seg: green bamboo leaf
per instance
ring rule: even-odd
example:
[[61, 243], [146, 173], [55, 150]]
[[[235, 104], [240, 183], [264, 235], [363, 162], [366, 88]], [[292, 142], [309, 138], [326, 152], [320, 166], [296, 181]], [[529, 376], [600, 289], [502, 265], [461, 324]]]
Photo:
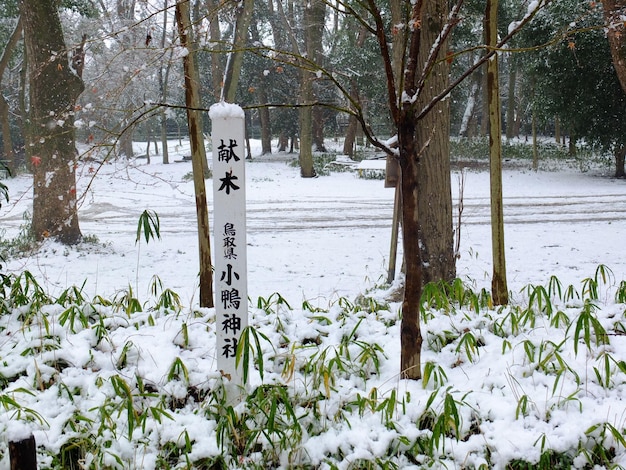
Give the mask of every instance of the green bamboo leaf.
[[612, 270], [604, 264], [599, 264], [596, 270], [595, 277], [596, 284], [600, 285], [600, 279], [605, 286], [614, 276]]
[[626, 439], [622, 433], [614, 426], [609, 423], [605, 423], [605, 424], [618, 444], [622, 446], [624, 448], [626, 448]]
[[136, 244], [140, 241], [142, 232], [143, 232], [144, 237], [147, 244], [151, 238], [161, 238], [160, 233], [160, 221], [157, 213], [148, 209], [143, 211], [139, 218], [136, 236]]
[[269, 417], [268, 415], [268, 420], [266, 424], [267, 430], [270, 434], [275, 432], [275, 422], [278, 405], [277, 407], [277, 400], [275, 394], [272, 398], [271, 403]]
[[526, 395], [522, 395], [518, 401], [518, 404], [516, 410], [516, 419], [527, 416], [528, 412], [528, 396]]

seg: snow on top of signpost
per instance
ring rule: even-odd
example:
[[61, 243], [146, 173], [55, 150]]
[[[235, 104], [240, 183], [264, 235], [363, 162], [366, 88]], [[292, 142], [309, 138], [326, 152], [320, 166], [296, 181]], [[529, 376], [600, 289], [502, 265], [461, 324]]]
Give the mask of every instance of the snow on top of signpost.
[[209, 112], [209, 116], [211, 120], [216, 119], [223, 118], [221, 119], [232, 118], [243, 118], [245, 117], [243, 109], [239, 106], [235, 104], [227, 103], [222, 101], [214, 104], [210, 106]]
[[29, 425], [22, 421], [15, 420], [11, 420], [6, 423], [6, 429], [4, 434], [8, 442], [19, 442], [28, 439], [32, 435], [32, 431]]

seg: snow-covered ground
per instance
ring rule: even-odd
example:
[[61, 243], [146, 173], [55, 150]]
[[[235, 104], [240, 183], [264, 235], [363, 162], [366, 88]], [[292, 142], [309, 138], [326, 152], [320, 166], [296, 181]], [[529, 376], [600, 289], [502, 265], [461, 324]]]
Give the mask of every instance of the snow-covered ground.
[[[292, 301], [358, 295], [366, 285], [380, 284], [387, 277], [394, 194], [379, 180], [361, 179], [349, 171], [312, 179], [300, 179], [298, 168], [286, 163], [297, 157], [290, 155], [258, 156], [253, 149], [254, 159], [247, 164], [247, 194], [249, 273], [249, 292], [252, 297], [277, 291]], [[197, 239], [194, 196], [190, 161], [161, 165], [159, 156], [152, 156], [152, 164], [146, 165], [145, 160], [115, 161], [100, 167], [95, 163], [86, 163], [79, 168], [80, 223], [84, 236], [94, 236], [106, 247], [68, 249], [49, 243], [29, 256], [6, 264], [10, 271], [30, 270], [51, 293], [87, 280], [86, 289], [89, 294], [113, 292], [132, 286], [140, 296], [146, 294], [151, 275], [158, 274], [165, 285], [178, 292], [190, 306], [197, 295]], [[554, 274], [565, 283], [574, 283], [592, 274], [598, 264], [605, 263], [621, 279], [626, 277], [623, 235], [626, 222], [626, 186], [623, 181], [596, 173], [582, 173], [574, 169], [543, 172], [516, 169], [504, 172], [505, 237], [510, 288], [514, 293], [527, 284], [541, 282]], [[489, 177], [486, 172], [465, 171], [460, 253], [458, 276], [475, 281], [480, 287], [489, 285], [491, 269], [491, 248], [489, 218]], [[25, 175], [8, 182], [12, 201], [0, 208], [0, 224], [4, 238], [16, 237], [31, 206], [31, 179]], [[161, 240], [135, 244], [138, 218], [146, 208], [158, 213], [161, 223]], [[171, 161], [189, 153], [187, 144], [173, 146]], [[458, 202], [460, 171], [452, 175], [453, 201]], [[212, 198], [211, 180], [206, 180], [209, 206]]]
[[[546, 285], [553, 275], [565, 286], [574, 285], [583, 298], [553, 301], [574, 323], [584, 305], [584, 279], [593, 278], [600, 263], [613, 270], [607, 285], [601, 284], [595, 312], [609, 334], [610, 345], [595, 345], [595, 336], [574, 341], [575, 329], [554, 326], [554, 316], [545, 312], [516, 332], [505, 312], [460, 310], [438, 314], [424, 325], [426, 339], [422, 362], [439, 365], [447, 378], [425, 384], [400, 381], [398, 303], [390, 302], [387, 309], [354, 309], [346, 316], [346, 305], [365, 292], [384, 305], [384, 291], [371, 290], [386, 283], [394, 193], [379, 180], [360, 179], [351, 171], [302, 180], [298, 168], [288, 165], [289, 155], [259, 156], [256, 149], [247, 165], [248, 273], [251, 321], [273, 344], [262, 344], [266, 367], [263, 383], [288, 383], [292, 394], [303, 396], [316, 387], [314, 377], [296, 369], [293, 377], [280, 376], [290, 350], [284, 343], [299, 345], [298, 362], [317, 357], [325, 347], [334, 348], [349, 332], [359, 330], [350, 346], [353, 360], [363, 343], [380, 345], [384, 352], [376, 374], [335, 370], [332, 398], [322, 399], [323, 410], [296, 409], [304, 430], [309, 425], [311, 438], [299, 440], [297, 458], [318, 468], [350, 468], [350, 463], [394, 454], [399, 468], [419, 467], [401, 436], [415, 443], [427, 432], [418, 426], [430, 405], [434, 416], [452, 402], [460, 409], [459, 440], [450, 438], [455, 423], [447, 423], [445, 444], [435, 452], [449, 468], [477, 468], [483, 463], [501, 469], [515, 458], [537, 461], [544, 450], [575, 453], [574, 466], [584, 467], [581, 446], [613, 436], [598, 424], [608, 423], [623, 433], [626, 422], [621, 401], [626, 380], [626, 344], [618, 332], [625, 315], [624, 305], [612, 302], [616, 286], [625, 279], [626, 183], [599, 172], [504, 170], [504, 197], [507, 274], [514, 304], [527, 305], [525, 285]], [[6, 261], [4, 273], [30, 272], [47, 293], [57, 296], [73, 285], [82, 286], [85, 297], [119, 298], [130, 291], [142, 302], [153, 302], [154, 276], [182, 298], [183, 313], [177, 315], [145, 311], [131, 316], [111, 311], [108, 340], [103, 342], [92, 324], [71, 328], [59, 318], [65, 308], [49, 306], [35, 316], [31, 327], [23, 327], [23, 311], [1, 317], [0, 377], [12, 377], [0, 396], [10, 396], [46, 420], [29, 422], [39, 444], [53, 454], [71, 437], [81, 435], [67, 424], [79, 413], [95, 421], [104, 403], [116, 404], [120, 385], [111, 377], [122, 377], [135, 390], [138, 376], [165, 395], [185, 402], [169, 410], [173, 419], [150, 420], [142, 436], [124, 439], [129, 414], [113, 412], [125, 429], [104, 437], [92, 430], [91, 438], [110, 447], [104, 463], [115, 466], [115, 455], [125, 462], [120, 468], [165, 468], [157, 456], [167, 442], [180, 444], [185, 431], [191, 440], [191, 460], [218, 455], [216, 423], [207, 417], [210, 405], [188, 399], [189, 388], [208, 390], [217, 380], [212, 312], [197, 308], [198, 254], [191, 162], [164, 164], [119, 160], [101, 166], [88, 162], [79, 167], [80, 223], [83, 234], [98, 241], [69, 249], [51, 241], [26, 256]], [[458, 275], [476, 289], [489, 288], [491, 268], [488, 173], [465, 170]], [[0, 209], [2, 239], [16, 238], [32, 200], [31, 180], [25, 175], [7, 181], [11, 200]], [[398, 400], [389, 422], [381, 422], [381, 412], [359, 412], [356, 402], [376, 390], [378, 403], [395, 392]], [[162, 239], [136, 242], [138, 218], [146, 208], [159, 214]], [[16, 411], [9, 406], [0, 413], [0, 430], [15, 432]], [[42, 317], [47, 334], [58, 337], [58, 347], [30, 353], [47, 336], [42, 333]], [[170, 365], [179, 357], [189, 370], [186, 379], [172, 377]], [[265, 310], [256, 308], [258, 298], [268, 299], [277, 291], [294, 310], [273, 299]], [[614, 462], [626, 466], [626, 450], [616, 440]], [[460, 171], [452, 176], [453, 198], [458, 201]], [[187, 147], [172, 145], [173, 161], [188, 153]], [[276, 460], [286, 467], [295, 456], [284, 450]], [[477, 347], [462, 341], [470, 330], [479, 339]], [[613, 377], [603, 386], [593, 367]], [[328, 392], [328, 377], [316, 386]], [[339, 414], [347, 415], [346, 421], [332, 421]], [[38, 391], [33, 397], [16, 389]], [[60, 371], [50, 364], [67, 363]], [[262, 379], [253, 373], [252, 386]], [[493, 331], [499, 320], [503, 331]], [[211, 182], [206, 188], [211, 202]], [[51, 466], [53, 458], [41, 456]]]

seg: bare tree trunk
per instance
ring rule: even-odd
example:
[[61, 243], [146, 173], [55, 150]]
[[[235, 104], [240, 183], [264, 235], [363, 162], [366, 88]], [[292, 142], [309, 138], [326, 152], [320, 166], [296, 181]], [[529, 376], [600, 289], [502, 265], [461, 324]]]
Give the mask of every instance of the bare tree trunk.
[[482, 94], [481, 107], [480, 135], [484, 136], [488, 135], [489, 115], [489, 110], [487, 94], [487, 75], [486, 71], [489, 64], [485, 64], [481, 67], [485, 71], [481, 75], [482, 80], [481, 87], [481, 96]]
[[[354, 158], [355, 143], [360, 124], [355, 115], [350, 115], [348, 119], [348, 123], [345, 136], [343, 150], [343, 154]], [[350, 82], [350, 96], [353, 103], [351, 107], [355, 112], [359, 106], [363, 108], [360, 97], [358, 81], [353, 77]], [[367, 30], [363, 27], [361, 27], [355, 41], [354, 47], [359, 49], [362, 48], [367, 37]], [[396, 73], [401, 74], [401, 69], [397, 69]], [[392, 5], [397, 4], [398, 0], [395, 0]], [[392, 6], [392, 11], [396, 10], [396, 8]], [[400, 16], [399, 11], [396, 15]], [[404, 49], [400, 52], [404, 53]], [[399, 62], [403, 62], [400, 58]]]
[[151, 163], [150, 152], [150, 145], [152, 142], [152, 133], [148, 123], [147, 124], [147, 133], [146, 154], [146, 163], [149, 164]]
[[247, 42], [249, 26], [252, 18], [253, 8], [253, 0], [242, 0], [238, 3], [235, 33], [232, 51], [229, 56], [224, 76], [224, 88], [222, 96], [225, 101], [230, 103], [234, 102], [237, 89], [243, 56], [244, 47]]
[[395, 80], [395, 88], [399, 90], [403, 89], [403, 82], [407, 41], [408, 38], [407, 29], [398, 25], [405, 25], [409, 14], [408, 7], [408, 2], [401, 0], [390, 0], [390, 6], [392, 22], [395, 28], [392, 32], [392, 57], [391, 57]]
[[[259, 116], [261, 136], [262, 155], [271, 154], [271, 126], [270, 113], [267, 106], [262, 106], [258, 108]], [[266, 105], [268, 102], [266, 86], [267, 81], [265, 76], [261, 74], [256, 92], [258, 99], [260, 105]], [[253, 42], [261, 41], [256, 23], [253, 21], [250, 29]]]
[[359, 124], [355, 116], [350, 115], [346, 129], [342, 153], [352, 158], [355, 156], [355, 144], [357, 129]]
[[626, 150], [626, 146], [622, 144], [615, 149], [614, 153], [616, 165], [615, 178], [622, 178], [626, 177], [625, 164]]
[[[323, 46], [323, 34], [326, 23], [326, 5], [325, 1], [314, 1], [305, 7], [310, 10], [311, 22], [307, 29], [307, 45], [306, 43], [307, 56], [313, 59], [315, 63], [322, 67], [324, 66]], [[321, 152], [326, 152], [324, 140], [324, 128], [325, 124], [324, 109], [320, 106], [315, 106], [312, 110], [312, 138], [316, 151]], [[313, 98], [317, 97], [314, 89], [313, 91]]]
[[[3, 95], [0, 92], [0, 116], [3, 145], [3, 159], [8, 169], [11, 174], [15, 175], [15, 157], [13, 149], [13, 143], [10, 130], [9, 109], [9, 105]], [[20, 17], [4, 49], [0, 58], [0, 83], [8, 64], [12, 53], [22, 35], [22, 19]]]
[[[605, 19], [607, 23], [607, 35], [614, 67], [622, 88], [626, 94], [626, 23], [623, 18], [626, 17], [626, 0], [602, 0]], [[625, 177], [624, 161], [626, 152], [626, 148], [622, 143], [615, 151], [615, 155], [616, 169], [615, 176], [621, 178]]]
[[[314, 177], [315, 173], [313, 165], [313, 158], [312, 147], [313, 143], [312, 134], [312, 106], [303, 106], [299, 112], [299, 135], [300, 139], [299, 154], [299, 162], [302, 177], [307, 178]], [[312, 89], [312, 78], [311, 73], [302, 68], [301, 73], [300, 98], [302, 103], [306, 104], [311, 102], [313, 94]]]
[[536, 172], [538, 169], [538, 163], [539, 159], [538, 150], [538, 145], [536, 123], [536, 114], [533, 108], [532, 113], [531, 119], [532, 141], [533, 156], [532, 169]]
[[[357, 132], [359, 124], [357, 119], [355, 115], [350, 115], [348, 120], [348, 124], [344, 141], [343, 150], [343, 154], [354, 158], [354, 146]], [[359, 103], [360, 101], [358, 86], [354, 78], [351, 82], [351, 87], [350, 92], [351, 96], [355, 103]]]
[[[118, 143], [118, 154], [130, 158], [134, 157], [133, 138], [134, 138], [135, 126], [133, 119], [135, 104], [131, 95], [125, 94], [124, 105], [125, 107], [124, 116], [118, 127], [119, 136]], [[116, 9], [117, 15], [122, 22], [124, 27], [129, 29], [121, 35], [121, 46], [124, 51], [131, 50], [133, 46], [131, 26], [134, 20], [135, 10], [135, 0], [116, 0]], [[131, 73], [127, 72], [124, 82], [129, 83], [131, 80]]]
[[117, 15], [121, 17], [128, 17], [129, 14], [134, 14], [136, 0], [117, 0], [116, 6], [117, 8]]
[[134, 137], [134, 125], [131, 125], [132, 113], [134, 112], [130, 109], [121, 123], [120, 130], [121, 135], [118, 141], [118, 148], [119, 146], [118, 154], [130, 158], [134, 157], [133, 139]]
[[[495, 305], [508, 305], [508, 289], [506, 275], [502, 189], [502, 170], [501, 113], [499, 87], [498, 57], [496, 53], [488, 62], [487, 75], [487, 92], [489, 107], [489, 131], [490, 165], [491, 220], [493, 272], [492, 277], [492, 297]], [[485, 16], [485, 26], [487, 45], [494, 47], [497, 43], [497, 14], [498, 0], [487, 0]]]
[[[262, 155], [270, 154], [272, 153], [271, 144], [271, 126], [270, 113], [268, 107], [261, 107], [259, 110], [259, 116], [261, 131], [261, 149]], [[267, 103], [267, 95], [264, 82], [259, 87], [258, 94], [260, 102], [263, 104]]]
[[554, 133], [554, 137], [556, 144], [560, 146], [561, 144], [561, 126], [559, 116], [555, 116], [554, 121], [555, 130]]
[[327, 150], [325, 146], [324, 139], [324, 132], [325, 120], [323, 112], [323, 108], [319, 106], [314, 106], [312, 110], [312, 129], [313, 145], [315, 146], [315, 150], [319, 152], [326, 152]]
[[286, 150], [289, 143], [289, 137], [287, 136], [285, 131], [281, 131], [278, 141], [278, 151], [281, 152], [287, 151]]
[[190, 37], [191, 29], [189, 11], [189, 4], [187, 0], [176, 0], [176, 18], [181, 44], [190, 51], [183, 59], [183, 63], [185, 75], [185, 95], [192, 153], [192, 163], [196, 205], [198, 231], [200, 266], [200, 306], [210, 308], [214, 306], [211, 262], [209, 218], [204, 175], [203, 161], [207, 161], [201, 124], [198, 118], [199, 99], [199, 81], [194, 61], [194, 55], [192, 47], [193, 42]]
[[[423, 262], [421, 250], [419, 224], [420, 217], [419, 206], [420, 181], [418, 176], [420, 153], [416, 136], [416, 126], [415, 111], [407, 102], [403, 102], [401, 107], [396, 97], [401, 90], [413, 92], [417, 71], [417, 57], [421, 36], [421, 31], [412, 31], [408, 65], [406, 61], [406, 38], [395, 42], [392, 56], [387, 64], [387, 82], [391, 113], [396, 124], [398, 137], [400, 177], [398, 182], [400, 189], [399, 202], [401, 206], [401, 223], [405, 279], [400, 336], [401, 347], [400, 370], [402, 378], [417, 380], [421, 378], [421, 354], [422, 338], [420, 322], [420, 310], [423, 281]], [[421, 2], [414, 4], [410, 13], [403, 18], [396, 1], [396, 6], [392, 9], [395, 20], [406, 20], [397, 24], [405, 24], [418, 21], [422, 16]], [[380, 47], [384, 50], [383, 37], [379, 28], [378, 34]], [[406, 72], [406, 82], [403, 78]]]
[[37, 240], [52, 237], [65, 244], [79, 243], [81, 236], [77, 215], [75, 168], [77, 157], [75, 142], [74, 111], [76, 102], [84, 88], [83, 81], [71, 68], [67, 55], [58, 52], [67, 50], [55, 0], [23, 0], [21, 4], [26, 49], [29, 59], [30, 132], [27, 137], [27, 145], [33, 150], [31, 159], [34, 169], [34, 190], [32, 231]]
[[[312, 151], [313, 141], [313, 109], [309, 104], [313, 102], [315, 97], [313, 88], [314, 74], [306, 68], [301, 68], [301, 82], [300, 97], [301, 103], [306, 104], [300, 110], [300, 158], [301, 176], [306, 178], [315, 176]], [[324, 28], [325, 4], [323, 0], [312, 0], [305, 5], [303, 24], [305, 39], [306, 56], [311, 58], [321, 65], [320, 55], [321, 45], [321, 34]]]
[[[28, 51], [25, 47], [23, 62], [20, 72], [20, 82], [18, 99], [19, 101], [19, 122], [25, 142], [30, 134], [31, 122], [28, 115], [27, 102], [28, 75], [29, 61]], [[28, 146], [24, 146], [24, 150], [25, 162], [28, 168], [32, 169], [31, 158], [33, 154], [33, 150]]]
[[[422, 247], [422, 261], [424, 265], [423, 282], [452, 281], [456, 276], [456, 258], [454, 252], [454, 237], [453, 233], [449, 138], [450, 134], [450, 119], [449, 100], [443, 100], [436, 104], [433, 110], [419, 121], [416, 128], [416, 141], [423, 150], [418, 159], [418, 176], [420, 191], [418, 195], [419, 227], [419, 242]], [[422, 14], [422, 23], [427, 22], [428, 27], [422, 28], [418, 64], [425, 64], [433, 46], [448, 19], [447, 0], [426, 1]], [[434, 67], [427, 80], [426, 85], [418, 97], [416, 109], [421, 109], [431, 102], [435, 96], [447, 87], [450, 64], [445, 60], [440, 60]], [[448, 51], [444, 44], [441, 48], [441, 57]]]
[[168, 147], [167, 126], [167, 119], [166, 114], [164, 109], [162, 109], [159, 114], [159, 124], [160, 136], [162, 147], [162, 164], [169, 164], [169, 151]]
[[[398, 134], [402, 214], [402, 228], [405, 263], [405, 289], [402, 307], [401, 340], [401, 377], [409, 379], [421, 379], [421, 351], [422, 339], [420, 325], [421, 296], [423, 284], [430, 281], [451, 280], [455, 274], [449, 152], [449, 111], [447, 102], [433, 102], [434, 97], [447, 87], [449, 64], [442, 58], [446, 51], [446, 37], [439, 37], [447, 23], [448, 9], [446, 0], [418, 0], [412, 3], [408, 24], [415, 25], [411, 30], [402, 91], [403, 99], [400, 103], [382, 25], [382, 16], [377, 17], [377, 37], [385, 63], [389, 101]], [[431, 111], [417, 118], [417, 112], [431, 104]]]
[[[161, 64], [159, 64], [158, 75], [160, 98], [162, 103], [166, 103], [168, 95], [167, 91], [169, 72], [171, 65], [171, 52], [168, 60], [163, 60]], [[159, 111], [159, 120], [160, 138], [162, 146], [162, 160], [163, 164], [169, 164], [169, 151], [167, 141], [167, 117], [164, 106]], [[161, 48], [165, 49], [167, 34], [168, 0], [165, 0], [163, 12], [163, 17], [161, 43]], [[164, 73], [164, 62], [166, 62], [165, 69]]]
[[515, 96], [517, 77], [517, 69], [513, 57], [510, 60], [510, 68], [508, 78], [508, 94], [506, 116], [506, 138], [511, 139], [515, 136], [514, 134], [515, 124], [514, 126], [516, 109]]
[[626, 17], [626, 0], [602, 0], [604, 10], [604, 14], [608, 27], [606, 28], [613, 64], [624, 92], [626, 92], [626, 25], [623, 18]]
[[405, 277], [404, 296], [402, 305], [400, 370], [402, 378], [417, 380], [421, 378], [421, 351], [422, 339], [420, 323], [420, 314], [421, 296], [423, 284], [423, 261], [419, 241], [419, 208], [418, 203], [420, 191], [418, 173], [418, 163], [419, 155], [416, 147], [415, 132], [414, 111], [405, 109], [402, 113], [398, 127], [398, 133], [400, 153], [400, 173], [402, 216], [402, 234], [405, 270]]
[[[211, 73], [214, 99], [220, 102], [224, 75], [224, 70], [222, 62], [223, 54], [218, 50], [219, 46], [214, 46], [211, 50]], [[210, 40], [212, 44], [221, 44], [221, 36], [218, 12], [220, 1], [218, 0], [207, 0], [207, 5], [209, 12], [209, 24]]]
[[471, 84], [465, 109], [462, 119], [459, 134], [462, 137], [474, 137], [476, 128], [474, 115], [477, 103], [480, 99], [482, 78], [482, 71], [479, 67], [472, 75]]
[[[9, 106], [1, 92], [0, 95], [0, 117], [2, 136], [2, 152], [0, 160], [2, 160], [11, 175], [15, 175], [15, 157], [13, 149], [13, 142], [11, 134], [9, 115]], [[4, 167], [0, 167], [0, 171], [4, 169]]]

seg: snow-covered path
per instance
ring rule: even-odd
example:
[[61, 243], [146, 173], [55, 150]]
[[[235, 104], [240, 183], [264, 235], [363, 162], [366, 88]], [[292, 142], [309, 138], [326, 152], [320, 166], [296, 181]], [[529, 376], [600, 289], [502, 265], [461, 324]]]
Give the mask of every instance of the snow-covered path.
[[[353, 173], [337, 173], [310, 180], [299, 178], [299, 170], [275, 159], [268, 161], [260, 157], [247, 164], [249, 292], [252, 299], [278, 292], [292, 302], [317, 298], [322, 304], [338, 296], [352, 296], [386, 279], [390, 247], [394, 190], [384, 188], [382, 181], [360, 179]], [[28, 269], [53, 291], [86, 281], [87, 293], [108, 295], [132, 285], [140, 297], [147, 294], [152, 276], [157, 274], [166, 286], [180, 293], [184, 301], [195, 302], [197, 277], [197, 238], [193, 186], [188, 177], [192, 165], [188, 162], [169, 165], [119, 162], [104, 166], [94, 179], [87, 164], [81, 170], [80, 185], [85, 189], [79, 215], [83, 234], [96, 236], [102, 245], [68, 250], [52, 243], [25, 258], [8, 261], [7, 268], [14, 271]], [[544, 283], [552, 273], [566, 283], [577, 283], [592, 274], [599, 263], [607, 264], [620, 280], [626, 278], [626, 259], [622, 234], [626, 233], [626, 183], [612, 178], [569, 170], [562, 172], [536, 172], [508, 169], [504, 174], [504, 201], [509, 288], [515, 292], [529, 283]], [[458, 274], [488, 288], [491, 265], [488, 173], [468, 171], [465, 176]], [[16, 236], [32, 201], [29, 176], [7, 181], [12, 201], [0, 208], [0, 223], [6, 239]], [[161, 223], [161, 240], [135, 242], [138, 218], [146, 208], [158, 213]], [[453, 173], [453, 199], [457, 204], [459, 172]], [[206, 182], [209, 205], [212, 199], [211, 181]]]

